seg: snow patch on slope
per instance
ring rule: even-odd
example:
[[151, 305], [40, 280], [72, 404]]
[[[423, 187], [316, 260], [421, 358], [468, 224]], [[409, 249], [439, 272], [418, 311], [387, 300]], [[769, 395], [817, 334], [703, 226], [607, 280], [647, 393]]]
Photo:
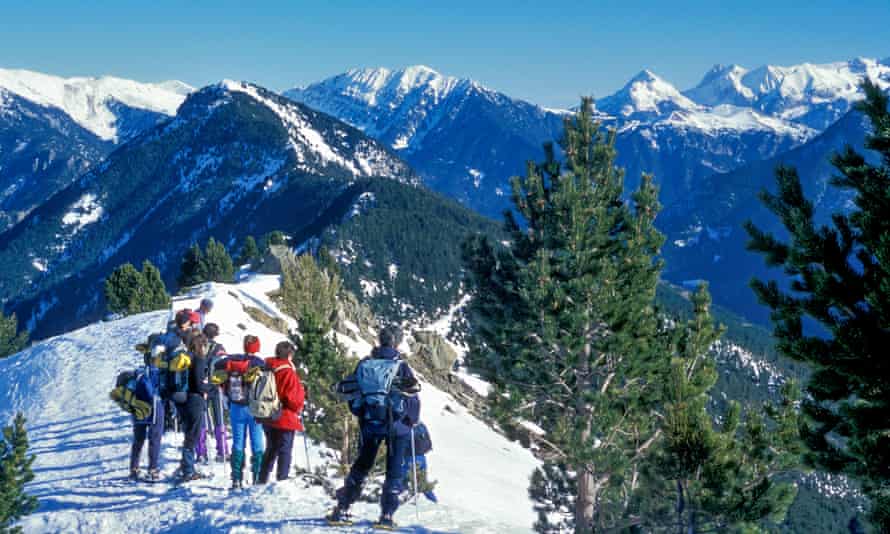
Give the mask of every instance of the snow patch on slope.
[[88, 225], [99, 221], [103, 213], [103, 208], [97, 201], [96, 195], [92, 193], [85, 193], [79, 200], [72, 205], [62, 218], [62, 224], [74, 227], [70, 229], [72, 235], [77, 233]]

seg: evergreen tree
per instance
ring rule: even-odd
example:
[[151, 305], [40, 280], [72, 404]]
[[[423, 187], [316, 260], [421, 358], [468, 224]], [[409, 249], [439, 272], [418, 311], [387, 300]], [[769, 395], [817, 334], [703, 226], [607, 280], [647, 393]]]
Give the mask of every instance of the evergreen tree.
[[351, 362], [347, 357], [346, 350], [333, 339], [330, 334], [338, 310], [339, 276], [324, 271], [310, 254], [304, 254], [289, 263], [282, 276], [281, 307], [288, 314], [297, 319], [299, 332], [292, 333], [291, 338], [298, 349], [298, 357], [306, 369], [306, 389], [313, 393], [307, 400], [305, 414], [307, 433], [314, 439], [324, 442], [333, 449], [339, 451], [339, 467], [345, 472], [349, 465], [350, 451], [354, 446], [350, 438], [354, 427], [353, 418], [347, 407], [332, 391], [332, 387], [351, 371]]
[[142, 311], [149, 311], [160, 310], [169, 308], [171, 300], [158, 268], [149, 261], [145, 260], [142, 267], [142, 278], [144, 283], [143, 294]]
[[34, 478], [31, 466], [34, 460], [34, 455], [28, 455], [28, 440], [25, 425], [26, 420], [22, 414], [18, 413], [12, 426], [8, 426], [3, 429], [3, 438], [0, 442], [0, 533], [19, 533], [23, 530], [19, 527], [13, 527], [12, 523], [37, 509], [38, 503], [36, 498], [27, 494], [24, 486]]
[[293, 332], [291, 339], [298, 349], [297, 357], [306, 369], [305, 387], [313, 394], [307, 398], [304, 414], [304, 422], [307, 434], [313, 439], [324, 443], [339, 454], [338, 467], [342, 474], [346, 473], [350, 465], [352, 452], [357, 446], [351, 438], [355, 428], [354, 418], [346, 405], [332, 391], [334, 386], [351, 371], [352, 362], [347, 356], [346, 349], [330, 336], [330, 325], [326, 331], [314, 313], [309, 313], [298, 320], [299, 334]]
[[231, 283], [234, 279], [234, 267], [231, 257], [226, 250], [224, 245], [211, 237], [208, 241], [205, 251], [204, 260], [207, 269], [206, 280], [227, 283]]
[[262, 257], [260, 251], [254, 238], [249, 234], [245, 239], [239, 254], [238, 264], [248, 264], [248, 263], [255, 267]]
[[310, 254], [302, 254], [292, 262], [285, 262], [281, 288], [282, 308], [284, 312], [299, 320], [312, 315], [324, 333], [331, 329], [338, 309], [337, 296], [340, 292], [341, 282], [339, 276], [324, 271]]
[[197, 244], [193, 244], [187, 251], [183, 258], [180, 269], [180, 273], [177, 282], [180, 288], [192, 286], [204, 282], [208, 280], [208, 267], [202, 250]]
[[134, 314], [143, 311], [143, 301], [146, 284], [143, 274], [136, 270], [132, 264], [125, 263], [114, 270], [106, 279], [104, 288], [107, 305], [110, 312], [126, 315]]
[[[796, 419], [792, 396], [779, 409], [767, 404], [763, 411], [770, 416], [768, 423], [759, 412], [749, 410], [745, 422], [741, 423], [739, 405], [733, 402], [717, 428], [707, 409], [710, 391], [717, 379], [716, 363], [709, 349], [722, 333], [722, 328], [715, 328], [710, 315], [710, 298], [703, 284], [693, 295], [694, 317], [673, 329], [671, 370], [663, 384], [664, 396], [662, 436], [654, 448], [653, 460], [645, 469], [640, 513], [646, 532], [676, 532], [680, 534], [717, 531], [754, 531], [761, 520], [782, 521], [796, 494], [796, 487], [791, 482], [776, 482], [776, 477], [783, 475], [795, 464], [797, 448]], [[793, 384], [789, 384], [788, 393], [793, 392]]]
[[[816, 226], [813, 203], [805, 198], [798, 174], [793, 168], [781, 167], [776, 170], [778, 193], [761, 192], [762, 202], [781, 220], [790, 237], [787, 243], [757, 228], [750, 220], [745, 226], [750, 235], [749, 249], [762, 253], [768, 266], [781, 267], [791, 279], [789, 292], [774, 281], [752, 280], [752, 287], [759, 299], [771, 309], [778, 349], [790, 358], [809, 363], [813, 370], [807, 385], [808, 394], [802, 406], [803, 422], [800, 432], [809, 450], [804, 458], [813, 466], [858, 477], [872, 502], [871, 521], [881, 532], [890, 532], [890, 360], [886, 357], [890, 341], [890, 114], [887, 109], [888, 99], [877, 86], [867, 80], [862, 85], [867, 99], [856, 107], [870, 118], [873, 132], [866, 140], [866, 147], [877, 152], [881, 162], [875, 166], [851, 148], [833, 156], [832, 163], [839, 173], [832, 181], [834, 186], [855, 192], [854, 206], [849, 213], [834, 213], [831, 226]], [[822, 328], [804, 328], [805, 321], [816, 321]]]
[[21, 351], [28, 343], [29, 334], [27, 330], [18, 331], [18, 322], [15, 313], [7, 316], [0, 311], [0, 359]]
[[[485, 237], [472, 238], [464, 248], [473, 296], [468, 315], [472, 329], [473, 363], [482, 367], [493, 384], [493, 413], [507, 426], [522, 418], [542, 427], [549, 463], [535, 477], [551, 481], [557, 472], [559, 487], [573, 489], [567, 523], [579, 533], [626, 525], [630, 496], [636, 489], [639, 464], [658, 434], [650, 411], [660, 392], [653, 379], [668, 363], [656, 350], [657, 322], [653, 303], [661, 263], [657, 258], [664, 237], [652, 226], [659, 208], [656, 188], [650, 176], [644, 176], [631, 205], [622, 200], [623, 172], [615, 166], [614, 131], [604, 134], [592, 118], [592, 99], [584, 99], [579, 112], [567, 122], [562, 144], [566, 159], [565, 169], [555, 160], [553, 145], [545, 145], [546, 161], [541, 165], [529, 164], [526, 177], [513, 179], [513, 201], [525, 224], [524, 228], [508, 211], [505, 230], [510, 237], [510, 247], [497, 246]], [[538, 529], [546, 532], [554, 526], [545, 510], [552, 502], [540, 503]], [[541, 496], [540, 487], [533, 487], [530, 494]]]

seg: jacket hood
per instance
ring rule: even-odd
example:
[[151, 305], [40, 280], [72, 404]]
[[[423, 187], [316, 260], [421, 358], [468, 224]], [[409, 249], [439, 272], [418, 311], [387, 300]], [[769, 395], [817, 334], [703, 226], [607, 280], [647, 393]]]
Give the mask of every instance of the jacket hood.
[[398, 359], [402, 356], [396, 348], [389, 347], [383, 346], [385, 347], [375, 347], [372, 351], [372, 357], [379, 359]]

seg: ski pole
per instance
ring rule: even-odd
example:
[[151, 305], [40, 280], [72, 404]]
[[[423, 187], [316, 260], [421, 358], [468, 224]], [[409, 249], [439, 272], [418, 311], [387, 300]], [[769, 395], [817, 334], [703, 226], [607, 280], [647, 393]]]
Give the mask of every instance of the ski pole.
[[304, 447], [306, 459], [307, 470], [311, 476], [312, 472], [309, 454], [308, 441], [307, 434], [304, 427], [303, 435], [304, 439]]
[[414, 500], [416, 516], [418, 522], [420, 521], [419, 516], [419, 511], [418, 496], [419, 490], [418, 483], [417, 468], [414, 430], [414, 426], [412, 424], [410, 431], [413, 475], [414, 487]]

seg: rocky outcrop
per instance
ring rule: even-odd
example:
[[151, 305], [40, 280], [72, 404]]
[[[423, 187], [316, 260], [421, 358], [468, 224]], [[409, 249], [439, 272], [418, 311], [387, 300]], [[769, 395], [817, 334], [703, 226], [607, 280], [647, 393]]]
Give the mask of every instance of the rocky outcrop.
[[258, 271], [263, 274], [282, 274], [286, 267], [295, 265], [295, 256], [289, 247], [282, 245], [271, 245], [263, 258]]

